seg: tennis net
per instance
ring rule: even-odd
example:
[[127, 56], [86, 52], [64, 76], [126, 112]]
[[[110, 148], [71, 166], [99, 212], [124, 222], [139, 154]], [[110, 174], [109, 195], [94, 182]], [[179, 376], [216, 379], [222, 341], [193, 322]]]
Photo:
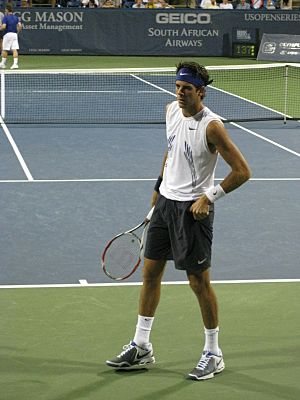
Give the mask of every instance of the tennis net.
[[[175, 68], [137, 69], [68, 70], [38, 70], [30, 71], [23, 70], [1, 71], [1, 117], [7, 123], [85, 124], [152, 123], [165, 123], [165, 105], [175, 99]], [[300, 119], [299, 95], [300, 91], [300, 64], [263, 64], [259, 65], [207, 67], [214, 83], [207, 88], [205, 104], [224, 119], [229, 122], [290, 119]]]

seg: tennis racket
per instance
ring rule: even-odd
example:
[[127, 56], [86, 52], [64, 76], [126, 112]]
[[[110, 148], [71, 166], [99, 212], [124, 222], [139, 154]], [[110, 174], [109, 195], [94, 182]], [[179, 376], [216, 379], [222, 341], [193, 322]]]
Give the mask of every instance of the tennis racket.
[[143, 253], [146, 228], [150, 220], [153, 213], [154, 207], [153, 207], [148, 214], [144, 221], [143, 221], [138, 225], [131, 229], [117, 235], [107, 243], [101, 257], [102, 268], [105, 274], [110, 278], [114, 280], [124, 280], [131, 276], [137, 269], [140, 264]]

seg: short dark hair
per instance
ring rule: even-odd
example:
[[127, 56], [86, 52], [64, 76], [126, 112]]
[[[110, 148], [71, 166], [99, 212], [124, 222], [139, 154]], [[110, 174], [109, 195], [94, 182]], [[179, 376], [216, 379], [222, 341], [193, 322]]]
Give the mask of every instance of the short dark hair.
[[184, 68], [188, 68], [192, 73], [194, 75], [204, 81], [205, 85], [206, 86], [212, 83], [213, 81], [214, 80], [210, 80], [209, 74], [207, 70], [204, 66], [194, 62], [184, 61], [186, 62], [180, 62], [180, 63], [176, 65], [176, 74], [178, 73], [180, 69]]
[[13, 12], [13, 7], [11, 3], [7, 3], [5, 7], [5, 9], [9, 12]]

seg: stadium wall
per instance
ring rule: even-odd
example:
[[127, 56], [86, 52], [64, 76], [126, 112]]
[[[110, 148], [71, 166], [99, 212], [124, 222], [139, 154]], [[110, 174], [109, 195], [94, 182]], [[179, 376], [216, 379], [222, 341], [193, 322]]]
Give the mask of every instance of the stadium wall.
[[155, 10], [112, 9], [86, 9], [78, 8], [52, 9], [25, 9], [15, 10], [21, 18], [24, 27], [19, 37], [21, 54], [114, 55], [204, 56], [232, 56], [232, 42], [250, 43], [259, 42], [264, 33], [277, 33], [295, 35], [299, 34], [300, 10], [284, 11], [204, 10], [191, 9]]

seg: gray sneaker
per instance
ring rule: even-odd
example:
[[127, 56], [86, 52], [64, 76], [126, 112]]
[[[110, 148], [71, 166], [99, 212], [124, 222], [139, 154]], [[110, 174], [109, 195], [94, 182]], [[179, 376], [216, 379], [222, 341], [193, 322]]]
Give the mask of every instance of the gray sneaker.
[[106, 360], [106, 365], [113, 368], [118, 369], [125, 369], [123, 370], [133, 369], [144, 368], [151, 364], [155, 363], [155, 359], [153, 355], [153, 350], [151, 342], [148, 344], [146, 348], [142, 348], [137, 345], [133, 341], [123, 347], [123, 351], [118, 355], [110, 360]]
[[214, 375], [219, 373], [224, 370], [225, 366], [222, 353], [218, 356], [207, 351], [204, 351], [197, 365], [188, 375], [188, 379], [199, 380], [204, 380], [209, 379], [214, 377]]

